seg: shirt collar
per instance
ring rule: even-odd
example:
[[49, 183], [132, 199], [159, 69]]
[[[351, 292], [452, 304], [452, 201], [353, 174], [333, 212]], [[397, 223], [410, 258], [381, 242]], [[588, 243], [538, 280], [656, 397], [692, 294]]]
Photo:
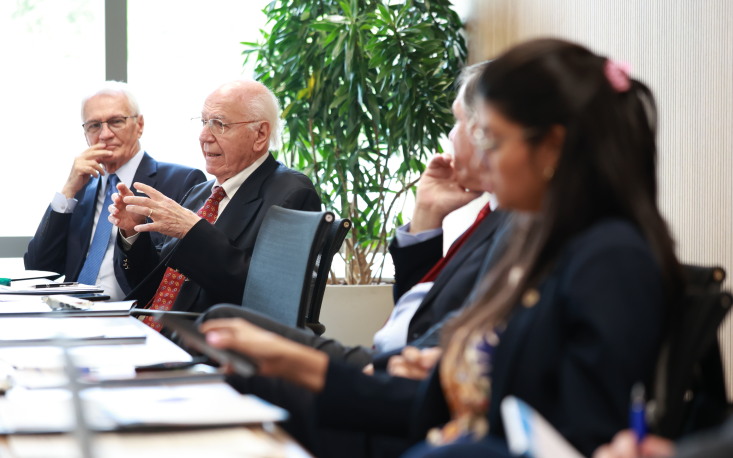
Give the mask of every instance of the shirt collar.
[[[139, 165], [143, 158], [144, 152], [141, 148], [131, 159], [117, 169], [115, 173], [120, 181], [125, 184], [129, 189], [131, 186]], [[104, 177], [104, 183], [106, 187], [107, 174]]]
[[245, 181], [267, 159], [270, 152], [266, 152], [249, 166], [230, 178], [226, 180], [223, 184], [218, 182], [218, 180], [215, 181], [214, 186], [222, 186], [226, 194], [227, 198], [232, 199], [234, 195]]

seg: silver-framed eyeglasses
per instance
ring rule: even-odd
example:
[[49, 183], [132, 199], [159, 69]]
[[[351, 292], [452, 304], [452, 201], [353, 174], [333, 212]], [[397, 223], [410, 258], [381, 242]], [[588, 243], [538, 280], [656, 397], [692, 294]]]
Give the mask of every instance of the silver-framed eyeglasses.
[[232, 125], [249, 124], [260, 122], [263, 120], [256, 120], [236, 122], [226, 123], [219, 119], [213, 118], [208, 120], [200, 117], [193, 117], [191, 121], [200, 121], [202, 126], [207, 126], [212, 134], [216, 135], [220, 135], [224, 134], [227, 128]]
[[103, 124], [107, 124], [109, 129], [113, 131], [118, 131], [125, 127], [128, 119], [133, 118], [137, 118], [139, 115], [134, 115], [130, 116], [119, 116], [111, 118], [105, 121], [89, 121], [82, 124], [82, 126], [86, 134], [94, 135], [100, 132]]
[[474, 123], [469, 124], [469, 131], [471, 138], [471, 142], [477, 151], [485, 154], [494, 151], [499, 148], [499, 143], [493, 135], [488, 135], [478, 126]]

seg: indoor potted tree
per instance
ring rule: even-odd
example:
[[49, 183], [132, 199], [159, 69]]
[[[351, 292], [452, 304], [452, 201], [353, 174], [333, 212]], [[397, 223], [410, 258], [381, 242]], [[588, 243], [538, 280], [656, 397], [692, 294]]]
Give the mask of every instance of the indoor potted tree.
[[245, 43], [247, 58], [256, 58], [256, 77], [271, 88], [280, 99], [283, 109], [283, 148], [279, 159], [304, 172], [313, 180], [326, 208], [353, 221], [353, 227], [341, 250], [346, 264], [345, 283], [366, 284], [381, 280], [381, 269], [389, 237], [394, 227], [402, 222], [401, 212], [404, 198], [419, 176], [428, 155], [441, 151], [440, 139], [453, 125], [451, 110], [456, 77], [464, 62], [466, 51], [461, 22], [448, 0], [275, 0], [264, 9], [270, 28], [260, 43]]

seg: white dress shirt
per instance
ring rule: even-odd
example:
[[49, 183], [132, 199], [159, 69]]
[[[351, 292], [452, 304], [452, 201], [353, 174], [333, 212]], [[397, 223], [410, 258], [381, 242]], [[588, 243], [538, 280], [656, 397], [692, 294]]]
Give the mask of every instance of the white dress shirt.
[[[111, 300], [119, 300], [123, 299], [125, 295], [115, 277], [113, 261], [114, 251], [114, 237], [116, 234], [116, 230], [111, 230], [108, 244], [100, 268], [96, 283], [100, 288], [104, 289], [105, 294], [109, 295]], [[141, 149], [136, 155], [118, 169], [115, 173], [121, 182], [130, 187], [133, 181], [139, 165], [145, 152]], [[78, 203], [75, 198], [68, 198], [60, 193], [56, 193], [51, 204], [52, 210], [62, 213], [72, 213]], [[101, 189], [104, 190], [98, 193], [94, 216], [94, 229], [91, 233], [90, 244], [95, 232], [97, 223], [102, 210], [103, 204], [106, 196], [105, 192], [108, 178], [106, 174], [101, 177]]]

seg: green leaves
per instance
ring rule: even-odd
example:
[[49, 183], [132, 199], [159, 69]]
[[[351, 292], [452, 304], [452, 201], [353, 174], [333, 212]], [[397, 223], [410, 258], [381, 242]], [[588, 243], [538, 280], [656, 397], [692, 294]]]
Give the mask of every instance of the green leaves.
[[440, 151], [439, 138], [450, 130], [453, 122], [450, 106], [454, 97], [454, 82], [465, 60], [466, 48], [460, 32], [462, 25], [448, 0], [381, 1], [377, 0], [275, 0], [264, 9], [271, 27], [259, 43], [243, 43], [245, 59], [257, 58], [256, 76], [276, 93], [283, 107], [284, 127], [283, 157], [292, 166], [305, 171], [315, 183], [326, 208], [355, 222], [342, 256], [347, 260], [347, 283], [368, 283], [374, 279], [371, 270], [386, 249], [388, 237], [403, 218], [400, 212], [404, 198], [423, 169], [426, 157]]

